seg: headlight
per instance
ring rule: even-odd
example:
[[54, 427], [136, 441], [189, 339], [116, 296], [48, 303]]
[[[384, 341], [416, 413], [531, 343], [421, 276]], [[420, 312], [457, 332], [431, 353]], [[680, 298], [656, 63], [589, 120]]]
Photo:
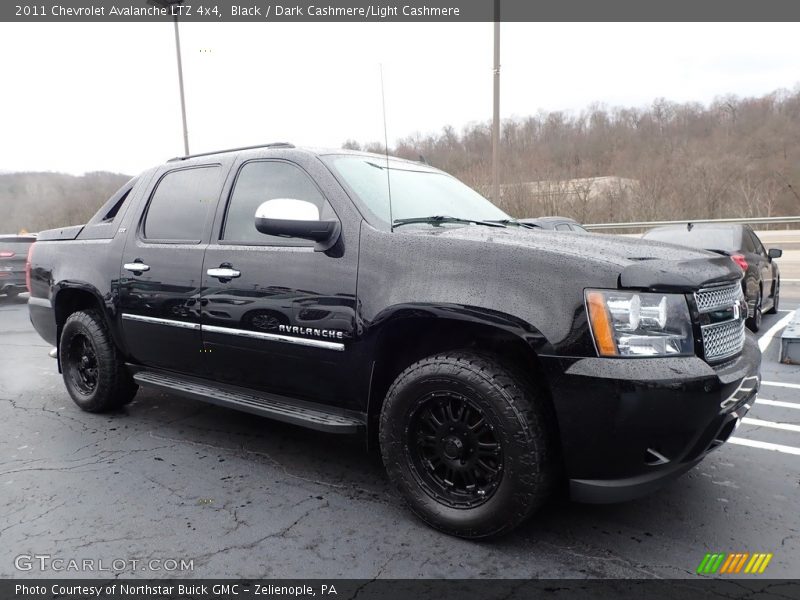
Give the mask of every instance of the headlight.
[[686, 300], [683, 295], [629, 292], [613, 290], [586, 290], [585, 295], [587, 311], [597, 351], [600, 356], [677, 356], [694, 354], [692, 328]]

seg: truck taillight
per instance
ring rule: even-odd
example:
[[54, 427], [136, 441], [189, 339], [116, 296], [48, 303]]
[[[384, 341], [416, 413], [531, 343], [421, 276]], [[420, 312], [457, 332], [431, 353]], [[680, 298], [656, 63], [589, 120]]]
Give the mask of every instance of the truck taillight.
[[9, 258], [11, 258], [15, 256], [15, 252], [5, 251], [0, 251], [0, 259]]
[[31, 244], [28, 252], [25, 267], [25, 273], [26, 287], [29, 293], [31, 292], [31, 259], [33, 250], [35, 244]]
[[744, 271], [746, 271], [748, 267], [748, 264], [744, 255], [740, 254], [732, 254], [731, 259]]

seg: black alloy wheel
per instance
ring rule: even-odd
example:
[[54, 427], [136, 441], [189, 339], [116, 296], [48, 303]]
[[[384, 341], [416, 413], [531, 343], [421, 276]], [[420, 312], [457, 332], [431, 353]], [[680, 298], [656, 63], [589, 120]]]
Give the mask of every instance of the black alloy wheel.
[[427, 394], [411, 417], [408, 429], [408, 448], [414, 473], [427, 492], [444, 504], [454, 508], [470, 508], [478, 506], [489, 500], [501, 481], [503, 473], [503, 456], [501, 442], [482, 410], [463, 395], [445, 390]]
[[63, 361], [65, 374], [70, 377], [76, 390], [87, 396], [91, 395], [97, 387], [98, 373], [98, 364], [96, 351], [92, 342], [88, 337], [82, 334], [76, 334], [71, 339]]

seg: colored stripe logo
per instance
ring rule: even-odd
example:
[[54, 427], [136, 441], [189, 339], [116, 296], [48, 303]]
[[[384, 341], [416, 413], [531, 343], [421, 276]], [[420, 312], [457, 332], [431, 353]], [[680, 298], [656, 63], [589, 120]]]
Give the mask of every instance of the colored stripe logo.
[[696, 571], [699, 574], [759, 574], [764, 573], [773, 556], [773, 553], [706, 553]]

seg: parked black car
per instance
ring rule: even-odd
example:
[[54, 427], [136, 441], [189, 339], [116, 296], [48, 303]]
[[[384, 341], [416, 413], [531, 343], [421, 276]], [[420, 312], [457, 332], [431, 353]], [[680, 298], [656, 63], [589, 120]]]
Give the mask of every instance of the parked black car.
[[5, 294], [9, 297], [15, 297], [26, 290], [25, 267], [30, 247], [36, 241], [36, 237], [32, 235], [0, 235], [0, 294]]
[[728, 256], [744, 271], [742, 287], [748, 306], [747, 325], [754, 333], [760, 329], [763, 311], [770, 314], [778, 311], [780, 292], [780, 275], [778, 265], [773, 259], [781, 257], [783, 251], [778, 248], [766, 249], [758, 237], [749, 225], [733, 224], [689, 224], [685, 225], [665, 226], [652, 229], [641, 236], [645, 239], [667, 242], [695, 248], [704, 249]]
[[567, 217], [553, 216], [546, 216], [548, 217], [528, 218], [519, 219], [519, 222], [545, 229], [561, 231], [571, 231], [583, 233], [588, 233], [586, 229], [573, 219]]
[[414, 512], [432, 526], [461, 537], [480, 538], [508, 531], [523, 521], [562, 485], [574, 499], [595, 502], [620, 501], [648, 493], [689, 469], [726, 440], [752, 403], [759, 385], [760, 353], [752, 335], [746, 334], [740, 299], [741, 270], [727, 257], [638, 239], [531, 230], [452, 177], [427, 165], [363, 153], [305, 150], [284, 144], [175, 159], [145, 172], [117, 192], [87, 225], [42, 232], [32, 251], [30, 317], [38, 333], [58, 349], [58, 362], [68, 392], [81, 409], [94, 412], [118, 408], [133, 400], [138, 386], [147, 386], [327, 432], [358, 433], [381, 452], [388, 474]]

